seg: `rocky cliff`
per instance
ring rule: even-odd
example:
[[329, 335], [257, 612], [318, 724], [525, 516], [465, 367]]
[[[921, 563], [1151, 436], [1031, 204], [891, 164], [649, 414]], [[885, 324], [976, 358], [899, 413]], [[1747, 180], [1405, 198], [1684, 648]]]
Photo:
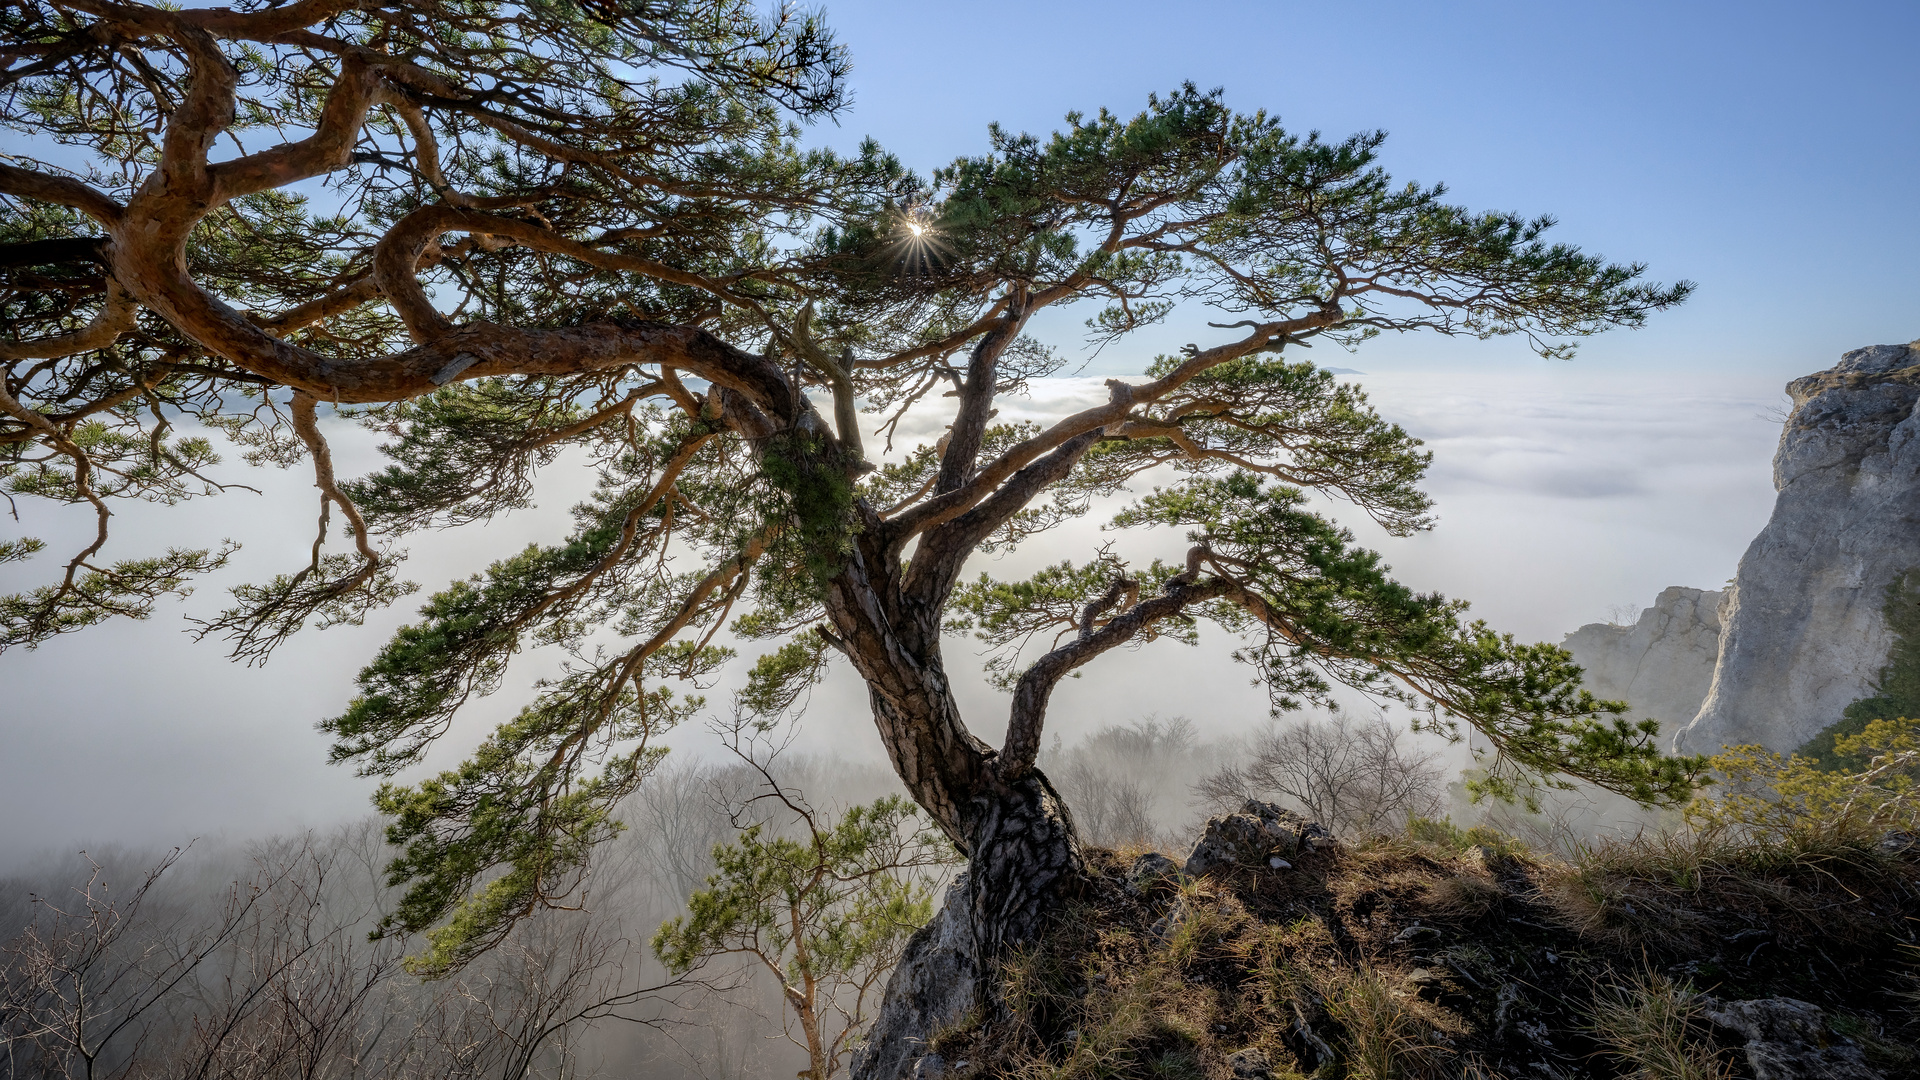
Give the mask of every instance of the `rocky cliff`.
[[1836, 367], [1788, 384], [1794, 405], [1773, 463], [1777, 499], [1771, 519], [1742, 557], [1734, 585], [1719, 612], [1722, 628], [1712, 687], [1696, 717], [1676, 737], [1676, 749], [1711, 753], [1728, 744], [1758, 743], [1781, 751], [1797, 747], [1838, 719], [1848, 704], [1869, 694], [1894, 640], [1883, 613], [1890, 582], [1920, 564], [1920, 344], [1865, 347], [1845, 354]]
[[1632, 626], [1598, 623], [1586, 625], [1566, 637], [1563, 644], [1586, 672], [1585, 685], [1599, 697], [1629, 702], [1633, 719], [1651, 717], [1660, 721], [1663, 733], [1669, 736], [1693, 720], [1712, 687], [1722, 627], [1719, 610], [1726, 596], [1723, 592], [1675, 586], [1662, 591], [1653, 606], [1644, 610]]

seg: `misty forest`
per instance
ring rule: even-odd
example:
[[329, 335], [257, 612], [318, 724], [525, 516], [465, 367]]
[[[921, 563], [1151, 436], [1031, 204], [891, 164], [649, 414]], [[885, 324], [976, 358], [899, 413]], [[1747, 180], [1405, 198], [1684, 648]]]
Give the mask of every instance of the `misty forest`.
[[[706, 1077], [1681, 1078], [1900, 1077], [1920, 1068], [1920, 344], [1869, 345], [1787, 385], [1762, 531], [1718, 590], [1678, 586], [1553, 641], [1509, 631], [1434, 584], [1420, 546], [1442, 532], [1447, 456], [1395, 416], [1393, 380], [1338, 365], [1434, 353], [1565, 369], [1696, 311], [1702, 286], [1593, 252], [1615, 235], [1460, 199], [1374, 129], [1329, 135], [1282, 119], [1203, 61], [1155, 91], [1113, 100], [1034, 75], [1040, 134], [980, 112], [923, 167], [860, 129], [859, 56], [825, 12], [742, 0], [247, 0], [232, 8], [106, 0], [25, 0], [0, 12], [0, 496], [0, 756], [24, 786], [58, 710], [55, 681], [106, 685], [126, 703], [194, 695], [189, 679], [288, 689], [246, 717], [353, 782], [372, 812], [287, 827], [275, 807], [231, 806], [222, 828], [152, 845], [135, 825], [84, 844], [10, 837], [0, 869], [0, 1077]], [[139, 686], [119, 660], [181, 630], [218, 663]], [[57, 799], [115, 804], [109, 772]], [[176, 782], [220, 785], [214, 766], [191, 764]], [[1506, 555], [1470, 559], [1496, 587]], [[1545, 580], [1578, 591], [1573, 559]]]

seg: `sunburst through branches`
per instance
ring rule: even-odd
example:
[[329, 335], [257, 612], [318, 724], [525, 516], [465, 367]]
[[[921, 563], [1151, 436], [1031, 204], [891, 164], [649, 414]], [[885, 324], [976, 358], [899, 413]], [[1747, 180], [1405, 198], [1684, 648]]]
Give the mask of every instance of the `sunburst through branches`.
[[888, 248], [889, 258], [896, 263], [901, 273], [911, 276], [930, 276], [943, 270], [954, 249], [943, 238], [933, 214], [924, 207], [909, 207], [902, 210], [894, 229], [894, 237]]

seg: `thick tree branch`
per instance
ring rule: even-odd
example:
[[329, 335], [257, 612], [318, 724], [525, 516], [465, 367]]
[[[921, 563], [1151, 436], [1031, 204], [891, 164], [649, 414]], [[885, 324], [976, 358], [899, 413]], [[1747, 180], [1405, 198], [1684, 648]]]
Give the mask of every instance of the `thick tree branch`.
[[1299, 319], [1259, 325], [1244, 339], [1199, 352], [1161, 378], [1137, 385], [1108, 381], [1114, 395], [1108, 404], [1073, 414], [1033, 437], [1012, 446], [993, 462], [981, 467], [962, 487], [936, 495], [887, 522], [889, 539], [898, 547], [913, 537], [970, 510], [1021, 468], [1078, 436], [1126, 422], [1133, 407], [1154, 403], [1209, 369], [1267, 348], [1274, 342], [1334, 323], [1338, 315], [1321, 312]]
[[455, 206], [437, 205], [420, 208], [396, 222], [375, 248], [374, 275], [381, 289], [418, 341], [430, 341], [451, 331], [453, 324], [433, 307], [414, 274], [423, 252], [441, 233], [459, 231], [510, 239], [529, 248], [561, 254], [602, 269], [641, 273], [654, 278], [700, 289], [730, 304], [750, 306], [732, 295], [724, 283], [644, 259], [596, 249], [564, 237], [534, 223]]
[[135, 327], [139, 308], [114, 280], [109, 277], [106, 287], [106, 297], [101, 309], [87, 325], [72, 332], [34, 340], [17, 342], [0, 341], [0, 362], [63, 357], [104, 348]]
[[979, 544], [1057, 482], [1065, 478], [1100, 436], [1097, 430], [1079, 435], [1019, 472], [972, 511], [924, 535], [902, 585], [902, 591], [924, 603], [936, 603], [948, 594], [965, 562]]
[[1082, 618], [1082, 628], [1075, 638], [1038, 659], [1016, 682], [1006, 739], [994, 767], [1001, 782], [1011, 784], [1030, 773], [1040, 746], [1048, 700], [1055, 685], [1070, 672], [1116, 646], [1122, 645], [1155, 623], [1182, 613], [1188, 606], [1224, 595], [1228, 584], [1215, 578], [1195, 584], [1173, 579], [1161, 596], [1147, 599], [1118, 614], [1097, 629], [1091, 626], [1096, 615], [1119, 602], [1132, 582], [1118, 577], [1108, 594], [1089, 604]]
[[103, 193], [83, 182], [72, 178], [7, 164], [0, 163], [0, 194], [65, 206], [82, 211], [103, 226], [111, 226], [120, 220], [125, 208]]
[[222, 38], [242, 39], [266, 42], [350, 11], [377, 10], [382, 6], [379, 0], [296, 0], [285, 5], [250, 11], [239, 11], [226, 7], [183, 11], [179, 13], [182, 20]]
[[827, 376], [833, 397], [835, 424], [841, 449], [848, 459], [847, 464], [851, 476], [871, 471], [872, 466], [865, 461], [856, 391], [850, 372], [852, 360], [850, 351], [842, 361], [836, 361], [814, 338], [811, 332], [813, 305], [810, 301], [796, 318], [790, 335], [784, 335], [805, 358]]
[[1002, 353], [1019, 335], [1028, 315], [1024, 285], [1010, 285], [1006, 313], [975, 345], [971, 353], [966, 378], [959, 390], [959, 405], [950, 431], [935, 487], [936, 495], [960, 489], [972, 473], [991, 414], [997, 385], [998, 364]]
[[223, 201], [332, 172], [347, 166], [370, 107], [376, 99], [381, 85], [379, 73], [351, 54], [342, 60], [341, 70], [327, 96], [313, 134], [304, 139], [208, 167], [216, 198]]
[[108, 265], [107, 241], [106, 237], [73, 237], [0, 244], [0, 267], [11, 268], [53, 265], [69, 265], [86, 262]]

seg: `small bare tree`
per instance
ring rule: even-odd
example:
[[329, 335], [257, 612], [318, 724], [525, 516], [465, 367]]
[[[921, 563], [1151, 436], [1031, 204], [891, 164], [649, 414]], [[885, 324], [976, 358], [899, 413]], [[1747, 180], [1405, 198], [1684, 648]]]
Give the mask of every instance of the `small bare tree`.
[[1364, 834], [1402, 825], [1408, 817], [1437, 815], [1445, 805], [1444, 773], [1436, 753], [1404, 745], [1405, 732], [1379, 715], [1357, 723], [1339, 712], [1324, 720], [1304, 720], [1270, 727], [1249, 740], [1241, 763], [1227, 765], [1205, 778], [1195, 792], [1212, 803], [1238, 803], [1249, 798], [1281, 796], [1323, 824], [1343, 834]]
[[390, 894], [380, 885], [378, 831], [361, 828], [331, 839], [301, 838], [256, 849], [250, 874], [226, 887], [222, 905], [170, 903], [160, 887], [164, 877], [178, 894], [177, 850], [140, 875], [132, 891], [109, 890], [107, 871], [96, 861], [70, 900], [35, 899], [32, 920], [0, 947], [0, 1078], [277, 1080], [346, 1077], [380, 1080], [417, 1077], [512, 1078], [576, 1075], [580, 1034], [594, 1020], [613, 1019], [648, 1025], [670, 1024], [712, 986], [689, 980], [641, 979], [645, 951], [609, 914], [580, 909], [526, 921], [494, 952], [453, 979], [424, 983], [404, 975], [405, 939], [367, 937]]
[[1076, 826], [1089, 843], [1107, 848], [1164, 846], [1169, 815], [1159, 796], [1169, 792], [1182, 792], [1202, 767], [1193, 722], [1179, 716], [1166, 720], [1151, 716], [1130, 722], [1105, 726], [1068, 749], [1056, 744], [1042, 761], [1073, 813]]
[[148, 1075], [142, 1063], [172, 1030], [167, 1022], [171, 998], [215, 953], [242, 933], [265, 891], [278, 881], [233, 886], [221, 916], [210, 926], [155, 935], [142, 917], [158, 881], [178, 861], [182, 850], [176, 848], [145, 873], [132, 890], [116, 895], [101, 865], [84, 854], [91, 872], [69, 900], [34, 897], [34, 917], [22, 934], [0, 946], [0, 1056], [9, 1077], [86, 1078]]

